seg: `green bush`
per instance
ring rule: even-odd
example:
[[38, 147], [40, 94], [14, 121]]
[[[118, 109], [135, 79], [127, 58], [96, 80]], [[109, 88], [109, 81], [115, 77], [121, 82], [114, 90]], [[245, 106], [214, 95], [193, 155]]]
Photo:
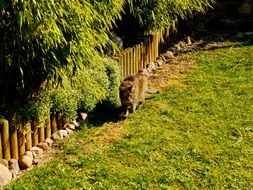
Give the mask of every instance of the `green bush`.
[[110, 102], [108, 103], [114, 104], [118, 102], [119, 98], [119, 94], [120, 78], [120, 72], [118, 64], [113, 60], [111, 59], [105, 59], [106, 63], [105, 63], [107, 67], [106, 66], [106, 71], [110, 84], [109, 82], [109, 87], [107, 93], [107, 100]]
[[119, 69], [118, 64], [113, 60], [109, 58], [99, 58], [96, 63], [96, 67], [93, 67], [80, 70], [73, 79], [73, 83], [80, 91], [80, 96], [79, 109], [81, 110], [92, 111], [95, 107], [97, 103], [107, 100], [110, 102], [115, 104], [118, 100], [119, 96], [119, 84], [120, 80]]
[[22, 126], [19, 124], [30, 122], [35, 122], [38, 124], [44, 124], [46, 119], [49, 117], [51, 106], [52, 108], [52, 101], [48, 93], [49, 92], [40, 92], [42, 93], [38, 94], [28, 101], [16, 106], [15, 108], [11, 108], [5, 109], [2, 113], [3, 117], [7, 119], [10, 123], [10, 124], [11, 129], [18, 128]]
[[75, 119], [78, 106], [78, 91], [77, 91], [66, 85], [66, 86], [60, 88], [54, 89], [50, 92], [50, 97], [52, 101], [52, 106], [50, 110], [53, 115], [55, 115], [62, 114], [63, 120], [64, 122], [68, 122], [74, 119]]
[[59, 113], [63, 113], [63, 118], [65, 122], [73, 120], [76, 117], [77, 111], [81, 110], [89, 112], [93, 110], [97, 104], [103, 101], [108, 101], [112, 104], [116, 104], [118, 102], [119, 94], [119, 80], [120, 78], [119, 73], [119, 69], [117, 64], [114, 60], [107, 58], [99, 58], [96, 62], [93, 67], [81, 67], [76, 73], [74, 77], [70, 78], [64, 78], [61, 86], [56, 89], [52, 89], [50, 92], [53, 105], [50, 111], [55, 114]]
[[69, 122], [75, 119], [78, 111], [85, 111], [89, 112], [93, 110], [97, 104], [106, 101], [112, 104], [117, 104], [119, 100], [119, 85], [120, 81], [119, 68], [117, 63], [113, 60], [109, 58], [99, 58], [96, 62], [93, 67], [85, 67], [83, 66], [76, 72], [75, 76], [70, 78], [66, 77], [63, 78], [61, 85], [52, 88], [52, 81], [49, 89], [46, 88], [36, 96], [29, 101], [23, 104], [15, 113], [15, 118], [22, 122], [29, 122], [33, 121], [40, 122], [44, 122], [45, 118], [48, 117], [49, 111], [54, 115], [61, 113], [63, 118], [63, 122]]
[[[107, 73], [107, 66], [104, 61], [101, 57], [101, 51], [109, 39], [110, 31], [116, 20], [120, 18], [123, 7], [124, 1], [120, 0], [108, 1], [89, 1], [85, 0], [77, 1], [71, 1], [67, 0], [59, 1], [32, 1], [0, 0], [0, 87], [1, 91], [0, 96], [0, 110], [2, 117], [6, 117], [10, 118], [15, 115], [24, 120], [41, 120], [49, 109], [53, 114], [62, 113], [64, 120], [71, 120], [75, 116], [78, 109], [81, 109], [89, 111], [93, 109], [97, 103], [107, 98], [109, 94], [113, 95], [116, 92], [107, 92], [111, 83], [116, 84], [119, 82], [111, 82]], [[40, 89], [41, 84], [46, 82], [51, 85], [49, 87], [50, 90]], [[46, 93], [39, 94], [41, 91]]]

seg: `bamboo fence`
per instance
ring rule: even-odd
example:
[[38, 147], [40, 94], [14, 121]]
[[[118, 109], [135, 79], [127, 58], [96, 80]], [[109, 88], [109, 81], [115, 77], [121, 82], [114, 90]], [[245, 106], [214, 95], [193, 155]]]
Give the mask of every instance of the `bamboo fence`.
[[57, 130], [62, 128], [62, 122], [61, 117], [53, 116], [49, 115], [45, 122], [39, 124], [35, 122], [27, 123], [23, 123], [14, 129], [10, 129], [9, 122], [5, 119], [0, 119], [0, 159], [4, 159], [9, 160], [12, 158], [17, 159], [22, 155], [26, 153], [25, 152], [30, 150], [32, 146], [36, 146], [41, 142], [43, 142], [46, 138], [50, 138]]
[[159, 54], [165, 50], [165, 44], [167, 44], [167, 42], [169, 35], [169, 30], [163, 30], [165, 31], [160, 31], [151, 35], [143, 42], [139, 44], [129, 48], [127, 48], [120, 53], [114, 56], [113, 58], [118, 62], [122, 79], [123, 79], [128, 76], [136, 73], [140, 70], [146, 68], [147, 64], [156, 59], [159, 55]]

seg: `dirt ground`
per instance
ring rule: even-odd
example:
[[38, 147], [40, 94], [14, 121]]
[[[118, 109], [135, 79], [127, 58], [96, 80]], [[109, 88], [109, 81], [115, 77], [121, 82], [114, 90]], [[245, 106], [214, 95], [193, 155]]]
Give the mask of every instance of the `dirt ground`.
[[189, 56], [178, 56], [180, 57], [175, 57], [171, 60], [167, 60], [166, 63], [161, 66], [163, 67], [158, 67], [154, 72], [149, 81], [149, 88], [157, 90], [162, 91], [169, 87], [169, 86], [174, 85], [181, 84], [182, 79], [185, 75], [185, 74], [189, 72], [194, 68], [196, 67], [196, 65], [195, 60], [194, 60]]

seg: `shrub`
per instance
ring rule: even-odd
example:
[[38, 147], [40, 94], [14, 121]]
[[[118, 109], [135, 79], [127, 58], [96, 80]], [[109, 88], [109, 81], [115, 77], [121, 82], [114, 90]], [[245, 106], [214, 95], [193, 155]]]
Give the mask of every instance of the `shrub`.
[[116, 104], [118, 100], [119, 96], [119, 69], [117, 64], [114, 60], [107, 58], [99, 58], [96, 62], [92, 68], [90, 63], [89, 66], [85, 67], [83, 66], [78, 70], [73, 78], [66, 78], [62, 81], [62, 85], [56, 89], [52, 89], [50, 92], [53, 105], [50, 111], [55, 114], [59, 113], [63, 113], [63, 118], [65, 122], [73, 120], [76, 116], [78, 110], [87, 111], [89, 112], [93, 110], [98, 103], [104, 101], [108, 101], [112, 104]]
[[119, 96], [119, 82], [120, 77], [119, 72], [119, 68], [116, 62], [109, 58], [99, 58], [96, 63], [96, 67], [91, 67], [87, 69], [81, 69], [74, 78], [73, 81], [76, 89], [77, 87], [80, 91], [81, 97], [80, 95], [79, 109], [89, 111], [93, 110], [97, 103], [107, 100], [113, 104], [117, 103]]

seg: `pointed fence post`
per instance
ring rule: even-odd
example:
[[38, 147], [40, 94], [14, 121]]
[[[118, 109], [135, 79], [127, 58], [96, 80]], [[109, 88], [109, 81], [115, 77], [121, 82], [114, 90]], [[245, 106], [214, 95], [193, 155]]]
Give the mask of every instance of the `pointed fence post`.
[[25, 145], [26, 151], [29, 151], [31, 149], [32, 145], [32, 135], [31, 124], [29, 121], [25, 126], [26, 133], [26, 137], [24, 138], [26, 138], [26, 142]]
[[24, 125], [21, 125], [18, 129], [18, 142], [19, 156], [24, 155], [26, 150], [25, 147], [25, 136]]
[[37, 146], [38, 144], [39, 139], [38, 136], [38, 126], [37, 122], [33, 121], [31, 125], [32, 133], [32, 144], [33, 146]]
[[130, 65], [129, 61], [130, 63], [129, 58], [129, 49], [126, 49], [126, 53], [125, 51], [126, 55], [126, 66], [127, 68], [126, 69], [127, 73], [126, 71], [126, 76], [124, 77], [126, 77], [131, 74]]
[[53, 115], [51, 117], [51, 130], [52, 134], [56, 132], [57, 130], [57, 122], [56, 117], [57, 116]]
[[126, 77], [128, 74], [128, 67], [127, 56], [127, 52], [125, 49], [124, 54], [124, 77], [122, 78], [126, 78]]
[[18, 159], [18, 142], [17, 129], [14, 129], [11, 133], [10, 139], [11, 149], [11, 157], [14, 159]]
[[49, 111], [48, 116], [45, 122], [46, 127], [46, 131], [45, 134], [46, 132], [45, 136], [46, 138], [50, 138], [51, 136], [51, 126], [50, 117], [50, 113]]
[[141, 66], [140, 51], [141, 53], [141, 45], [139, 44], [137, 45], [136, 58], [136, 66], [138, 72], [140, 70], [143, 69]]
[[121, 57], [120, 63], [121, 71], [121, 80], [125, 79], [124, 78], [124, 71], [125, 73], [124, 64], [124, 55], [122, 52]]
[[145, 64], [144, 53], [144, 45], [145, 44], [141, 43], [140, 48], [140, 60], [141, 68], [145, 68]]

